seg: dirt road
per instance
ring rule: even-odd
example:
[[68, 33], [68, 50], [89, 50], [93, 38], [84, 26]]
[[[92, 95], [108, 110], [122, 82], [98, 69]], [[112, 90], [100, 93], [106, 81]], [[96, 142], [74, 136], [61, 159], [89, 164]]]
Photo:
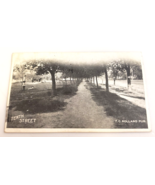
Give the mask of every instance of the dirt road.
[[79, 85], [77, 94], [68, 100], [67, 101], [67, 106], [63, 112], [61, 113], [63, 114], [59, 114], [59, 121], [54, 120], [57, 122], [55, 126], [55, 127], [68, 128], [113, 128], [113, 124], [114, 120], [112, 117], [107, 117], [103, 107], [96, 104], [92, 98], [91, 91], [90, 93], [89, 87], [86, 82], [81, 82], [81, 84]]

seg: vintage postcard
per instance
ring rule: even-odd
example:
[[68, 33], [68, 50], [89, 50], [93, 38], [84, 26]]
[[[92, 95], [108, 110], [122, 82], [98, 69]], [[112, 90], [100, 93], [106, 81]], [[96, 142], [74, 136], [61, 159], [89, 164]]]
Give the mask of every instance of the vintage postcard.
[[144, 85], [144, 77], [142, 65], [142, 54], [139, 52], [52, 52], [44, 53], [16, 53], [12, 54], [12, 64], [6, 112], [5, 132], [145, 132], [150, 131], [150, 124], [148, 120], [147, 111], [148, 111], [145, 94]]

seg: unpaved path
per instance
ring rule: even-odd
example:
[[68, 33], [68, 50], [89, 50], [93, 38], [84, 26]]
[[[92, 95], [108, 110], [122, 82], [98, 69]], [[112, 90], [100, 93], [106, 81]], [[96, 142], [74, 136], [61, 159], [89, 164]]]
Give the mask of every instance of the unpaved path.
[[117, 94], [121, 97], [129, 101], [135, 105], [140, 106], [138, 107], [146, 108], [146, 104], [145, 106], [146, 102], [145, 104], [145, 99], [141, 99], [133, 97], [130, 97], [120, 93], [115, 93]]
[[110, 89], [110, 92], [114, 93], [125, 99], [129, 101], [135, 105], [140, 106], [138, 107], [146, 108], [146, 105], [144, 95], [142, 95], [138, 93], [133, 91], [132, 93], [131, 91], [131, 94], [124, 92], [118, 92], [114, 90]]
[[[63, 128], [114, 128], [114, 119], [111, 117], [107, 117], [103, 107], [96, 104], [92, 98], [91, 91], [90, 93], [89, 87], [86, 82], [81, 82], [81, 83], [78, 88], [77, 94], [68, 100], [67, 101], [68, 103], [64, 111], [55, 114], [55, 118], [54, 118], [54, 114], [52, 114], [54, 119], [53, 119], [52, 127]], [[46, 126], [47, 125], [43, 126], [46, 127]]]

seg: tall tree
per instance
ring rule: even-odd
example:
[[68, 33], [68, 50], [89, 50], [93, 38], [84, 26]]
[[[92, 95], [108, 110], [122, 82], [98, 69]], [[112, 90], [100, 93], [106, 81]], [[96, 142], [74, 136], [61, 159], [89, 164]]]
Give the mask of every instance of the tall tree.
[[120, 61], [116, 61], [112, 62], [112, 65], [115, 65], [117, 70], [118, 70], [122, 72], [126, 72], [127, 76], [127, 85], [129, 89], [131, 85], [131, 69], [135, 66], [139, 66], [140, 64], [136, 62], [138, 61], [134, 61], [130, 60], [132, 61], [128, 60], [122, 60]]
[[22, 65], [18, 64], [14, 66], [13, 70], [14, 74], [16, 77], [16, 78], [21, 80], [22, 82], [23, 80], [23, 78], [27, 71], [26, 65], [24, 64], [20, 64]]
[[105, 65], [105, 74], [106, 86], [106, 91], [109, 92], [109, 85], [108, 78], [107, 67]]
[[118, 76], [119, 76], [119, 72], [120, 72], [117, 68], [117, 63], [111, 63], [113, 64], [109, 65], [109, 69], [110, 75], [113, 79], [114, 80], [114, 84], [115, 86], [115, 82]]
[[55, 96], [56, 94], [56, 87], [55, 74], [60, 71], [60, 67], [58, 63], [55, 63], [51, 61], [31, 61], [27, 63], [27, 67], [28, 69], [32, 68], [36, 71], [36, 75], [40, 75], [49, 74], [51, 75], [52, 83], [52, 95]]
[[96, 75], [96, 82], [98, 88], [98, 80]]

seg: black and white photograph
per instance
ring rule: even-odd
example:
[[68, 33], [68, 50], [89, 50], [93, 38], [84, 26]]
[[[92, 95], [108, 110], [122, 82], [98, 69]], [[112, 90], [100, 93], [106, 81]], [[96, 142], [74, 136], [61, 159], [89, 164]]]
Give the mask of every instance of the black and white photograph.
[[142, 61], [142, 56], [141, 52], [50, 52], [38, 52], [34, 53], [12, 53], [12, 67], [10, 77], [10, 87], [8, 95], [8, 101], [6, 109], [6, 116], [5, 131], [8, 132], [126, 132], [149, 131], [150, 128], [147, 117], [147, 111], [145, 97], [144, 79]]

